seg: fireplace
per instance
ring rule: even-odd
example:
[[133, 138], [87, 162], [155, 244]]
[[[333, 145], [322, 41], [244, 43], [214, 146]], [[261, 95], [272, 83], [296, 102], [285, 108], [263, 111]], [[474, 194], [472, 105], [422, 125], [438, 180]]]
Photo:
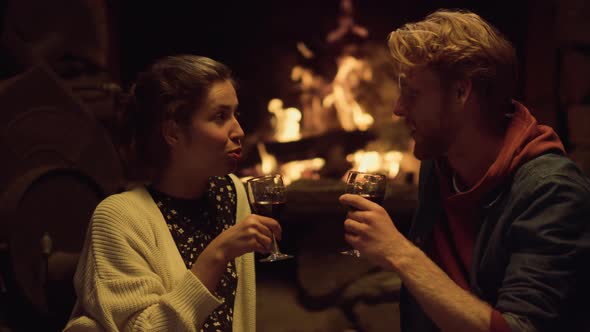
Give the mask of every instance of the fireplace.
[[[306, 320], [316, 314], [334, 322], [324, 328], [330, 330], [367, 330], [367, 317], [375, 317], [375, 321], [395, 325], [397, 316], [392, 314], [397, 308], [400, 280], [394, 273], [383, 271], [363, 258], [353, 258], [338, 253], [345, 246], [343, 224], [347, 210], [339, 204], [338, 198], [345, 190], [344, 178], [351, 169], [385, 174], [389, 180], [384, 206], [400, 230], [406, 232], [417, 203], [417, 178], [419, 163], [411, 153], [413, 142], [403, 123], [391, 113], [398, 96], [397, 80], [388, 61], [388, 52], [383, 42], [375, 44], [365, 40], [370, 31], [355, 22], [352, 1], [343, 0], [341, 4], [339, 25], [325, 36], [323, 49], [314, 49], [302, 41], [293, 44], [293, 51], [301, 62], [289, 69], [292, 87], [286, 92], [287, 98], [279, 96], [268, 100], [267, 109], [270, 120], [244, 142], [244, 158], [238, 174], [244, 181], [253, 176], [281, 172], [287, 185], [287, 204], [281, 219], [283, 238], [280, 244], [281, 251], [294, 255], [296, 259], [275, 263], [257, 263], [260, 301], [272, 301], [275, 297], [286, 303], [290, 293], [296, 294], [290, 311], [301, 311], [301, 320]], [[260, 330], [271, 329], [273, 317], [280, 316], [285, 307], [278, 309], [260, 303], [259, 326]], [[322, 65], [330, 62], [335, 70], [325, 69]], [[390, 313], [385, 318], [380, 310], [386, 310]]]

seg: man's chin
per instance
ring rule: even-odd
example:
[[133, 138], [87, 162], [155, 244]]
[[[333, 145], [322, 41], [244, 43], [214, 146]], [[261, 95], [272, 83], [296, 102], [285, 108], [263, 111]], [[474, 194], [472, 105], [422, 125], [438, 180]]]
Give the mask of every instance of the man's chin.
[[414, 156], [417, 160], [421, 161], [429, 159], [429, 158], [421, 154], [416, 154], [414, 151]]
[[422, 149], [414, 147], [414, 149], [413, 153], [416, 159], [421, 160], [419, 161], [434, 159], [437, 157], [437, 154], [432, 152], [433, 151], [426, 151]]

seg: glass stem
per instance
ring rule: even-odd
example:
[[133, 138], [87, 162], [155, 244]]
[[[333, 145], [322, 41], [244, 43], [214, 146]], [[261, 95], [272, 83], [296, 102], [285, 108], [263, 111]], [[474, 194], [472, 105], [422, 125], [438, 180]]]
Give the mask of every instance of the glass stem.
[[273, 253], [280, 253], [279, 249], [274, 233], [270, 233], [272, 234], [273, 246]]

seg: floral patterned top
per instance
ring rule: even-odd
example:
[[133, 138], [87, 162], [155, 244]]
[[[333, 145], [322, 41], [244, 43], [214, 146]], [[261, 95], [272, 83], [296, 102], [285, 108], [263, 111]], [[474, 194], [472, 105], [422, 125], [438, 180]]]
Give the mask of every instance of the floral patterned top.
[[[188, 270], [193, 264], [206, 247], [215, 237], [235, 223], [237, 201], [235, 188], [230, 176], [210, 178], [208, 191], [203, 197], [196, 199], [184, 199], [170, 196], [157, 190], [151, 186], [146, 187], [163, 215], [171, 232], [173, 238]], [[214, 294], [224, 301], [222, 305], [215, 309], [202, 326], [201, 331], [232, 331], [233, 311], [238, 279], [236, 271], [235, 262], [230, 261]]]

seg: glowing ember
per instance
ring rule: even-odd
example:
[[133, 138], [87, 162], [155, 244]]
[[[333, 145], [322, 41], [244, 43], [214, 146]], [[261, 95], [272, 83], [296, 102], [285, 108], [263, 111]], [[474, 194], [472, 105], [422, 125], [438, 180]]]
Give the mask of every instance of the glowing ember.
[[297, 48], [298, 50], [305, 58], [310, 59], [314, 57], [314, 53], [302, 42], [298, 42], [297, 44]]

